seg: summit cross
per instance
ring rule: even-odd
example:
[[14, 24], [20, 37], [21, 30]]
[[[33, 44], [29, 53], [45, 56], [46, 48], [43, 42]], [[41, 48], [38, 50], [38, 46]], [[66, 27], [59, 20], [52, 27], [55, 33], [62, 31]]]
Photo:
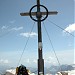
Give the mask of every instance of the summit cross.
[[[40, 5], [40, 0], [37, 0], [37, 4], [32, 7], [29, 12], [24, 13], [20, 13], [21, 16], [30, 16], [32, 20], [36, 21], [37, 22], [38, 32], [38, 75], [44, 75], [44, 61], [42, 51], [42, 40], [41, 27], [41, 22], [45, 20], [48, 16], [49, 15], [55, 15], [59, 12], [55, 11], [51, 11], [49, 12], [47, 8], [43, 5]], [[47, 11], [45, 12], [41, 12], [41, 7], [45, 9]], [[32, 11], [36, 6], [37, 10], [36, 12], [32, 12]], [[45, 17], [43, 19], [43, 14]], [[36, 19], [33, 17], [36, 16]]]

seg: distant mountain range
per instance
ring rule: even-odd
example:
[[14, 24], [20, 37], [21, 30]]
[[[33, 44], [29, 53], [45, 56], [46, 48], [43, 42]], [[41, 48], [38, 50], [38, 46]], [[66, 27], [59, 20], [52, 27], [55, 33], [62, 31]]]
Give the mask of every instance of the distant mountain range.
[[[54, 66], [53, 64], [50, 68], [47, 68], [48, 70], [45, 70], [45, 73], [48, 73], [48, 72], [52, 74], [54, 74], [60, 71], [70, 71], [70, 70], [74, 70], [74, 67], [72, 65], [61, 65], [60, 67], [59, 66]], [[49, 70], [49, 71], [48, 71]]]
[[[44, 70], [46, 75], [48, 73], [55, 74], [60, 71], [69, 71], [74, 70], [74, 65], [65, 65], [67, 64], [63, 65], [59, 66], [61, 67], [53, 65], [48, 68], [46, 66]], [[37, 73], [37, 68], [31, 68], [33, 67], [29, 68], [31, 72], [33, 72]]]
[[[62, 65], [59, 67], [60, 66], [51, 65], [49, 68], [45, 67], [44, 72], [45, 70], [45, 74], [52, 73], [50, 74], [55, 74], [60, 71], [61, 68], [61, 71], [67, 71], [74, 70], [74, 65], [68, 65], [64, 64], [66, 65]], [[37, 74], [37, 68], [35, 68], [29, 67], [31, 68], [27, 68], [32, 72], [33, 72]]]
[[[74, 64], [72, 65], [62, 65], [59, 67], [60, 66], [57, 66], [53, 65], [48, 68], [46, 66], [44, 70], [45, 70], [45, 74], [49, 73], [54, 74], [60, 71], [60, 67], [61, 68], [61, 71], [69, 71], [67, 70], [71, 71], [69, 70], [74, 70], [75, 66]], [[0, 75], [5, 74], [6, 70], [13, 69], [15, 69], [13, 67], [5, 66], [0, 66]], [[29, 67], [28, 68], [30, 71], [35, 73], [36, 75], [38, 71], [37, 68]]]

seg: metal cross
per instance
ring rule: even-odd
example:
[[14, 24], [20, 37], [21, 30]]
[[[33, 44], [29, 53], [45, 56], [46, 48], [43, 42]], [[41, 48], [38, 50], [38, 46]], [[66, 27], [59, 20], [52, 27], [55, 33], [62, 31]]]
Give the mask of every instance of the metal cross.
[[[30, 16], [32, 20], [36, 21], [38, 26], [38, 75], [44, 75], [44, 61], [42, 53], [42, 40], [41, 27], [41, 21], [44, 21], [48, 16], [49, 15], [55, 15], [59, 12], [55, 11], [52, 11], [48, 12], [48, 10], [45, 6], [41, 5], [40, 4], [40, 0], [37, 0], [37, 5], [35, 5], [31, 8], [29, 12], [24, 13], [20, 13], [21, 16]], [[40, 7], [42, 7], [47, 11], [45, 12], [41, 12], [40, 8], [41, 9]], [[37, 7], [37, 11], [36, 12], [32, 12], [33, 7], [34, 8]], [[46, 15], [47, 16], [43, 19], [42, 20], [42, 15]], [[33, 18], [33, 16], [36, 16], [36, 19]]]

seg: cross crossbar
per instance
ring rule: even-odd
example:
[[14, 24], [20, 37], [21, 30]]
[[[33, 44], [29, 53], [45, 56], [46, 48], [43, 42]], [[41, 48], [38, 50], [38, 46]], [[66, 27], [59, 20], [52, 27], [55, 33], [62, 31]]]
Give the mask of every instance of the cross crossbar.
[[[48, 15], [55, 15], [59, 12], [55, 11], [52, 11], [48, 12]], [[20, 13], [21, 16], [29, 16], [29, 13], [27, 12], [25, 13]], [[36, 16], [36, 13], [38, 12], [32, 12], [31, 14], [32, 16]], [[42, 15], [46, 15], [46, 12], [41, 12]]]

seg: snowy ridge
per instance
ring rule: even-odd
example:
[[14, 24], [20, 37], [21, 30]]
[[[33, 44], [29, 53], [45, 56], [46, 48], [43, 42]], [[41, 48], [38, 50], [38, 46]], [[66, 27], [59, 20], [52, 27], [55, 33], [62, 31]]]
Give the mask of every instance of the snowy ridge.
[[[6, 74], [4, 75], [16, 75], [16, 69], [9, 69], [11, 70], [6, 70]], [[28, 74], [31, 75], [37, 75], [34, 73], [29, 72]]]
[[70, 70], [72, 71], [65, 71], [59, 72], [55, 75], [75, 75], [75, 70]]

